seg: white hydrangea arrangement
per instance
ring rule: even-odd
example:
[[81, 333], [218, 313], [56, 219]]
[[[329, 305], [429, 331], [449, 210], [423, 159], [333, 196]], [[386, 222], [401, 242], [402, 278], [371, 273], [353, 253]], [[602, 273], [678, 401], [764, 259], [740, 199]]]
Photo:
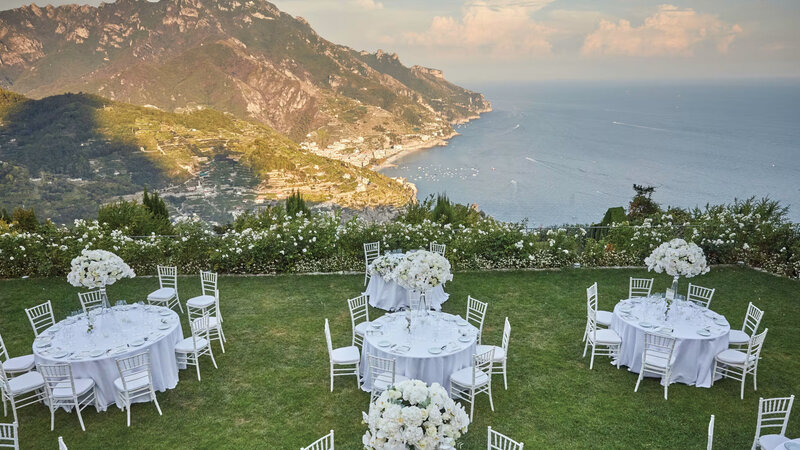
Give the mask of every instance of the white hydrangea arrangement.
[[430, 386], [419, 380], [404, 380], [385, 390], [370, 406], [369, 414], [363, 413], [364, 421], [369, 428], [362, 437], [362, 443], [366, 449], [383, 450], [419, 450], [450, 449], [455, 448], [455, 443], [468, 429], [469, 417], [462, 406], [451, 399], [444, 388], [436, 382]]
[[134, 271], [118, 256], [112, 252], [101, 250], [92, 250], [84, 249], [79, 256], [75, 257], [71, 262], [71, 270], [67, 277], [68, 282], [73, 286], [94, 289], [108, 286], [123, 278], [131, 278], [135, 277]]
[[689, 278], [709, 272], [709, 268], [703, 251], [700, 247], [693, 243], [687, 242], [679, 237], [670, 241], [661, 244], [644, 260], [649, 270], [652, 270], [658, 273], [664, 272], [671, 276], [676, 277], [681, 276]]
[[407, 289], [422, 292], [426, 292], [453, 279], [451, 271], [451, 266], [448, 260], [440, 254], [424, 250], [420, 250], [406, 254], [402, 260], [398, 263], [394, 273], [394, 278], [399, 285]]
[[389, 253], [375, 259], [370, 263], [369, 270], [371, 275], [378, 275], [387, 281], [393, 281], [396, 267], [405, 256], [402, 254]]

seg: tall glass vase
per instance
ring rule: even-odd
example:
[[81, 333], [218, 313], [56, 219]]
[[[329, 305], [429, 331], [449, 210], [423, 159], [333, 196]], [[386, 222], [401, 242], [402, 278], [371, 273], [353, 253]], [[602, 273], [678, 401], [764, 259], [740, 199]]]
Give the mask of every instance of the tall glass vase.
[[674, 275], [673, 282], [671, 288], [675, 296], [676, 299], [678, 295], [678, 289], [679, 277], [677, 274], [675, 277]]

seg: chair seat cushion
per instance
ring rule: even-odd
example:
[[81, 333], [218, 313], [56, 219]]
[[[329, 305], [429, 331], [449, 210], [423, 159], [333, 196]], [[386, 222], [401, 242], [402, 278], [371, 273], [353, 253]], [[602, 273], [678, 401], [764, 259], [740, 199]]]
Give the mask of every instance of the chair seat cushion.
[[360, 353], [358, 347], [354, 346], [347, 346], [349, 347], [344, 347], [333, 349], [331, 356], [331, 360], [335, 363], [340, 364], [350, 364], [355, 363], [360, 361]]
[[729, 334], [729, 344], [748, 344], [750, 340], [750, 336], [744, 332], [740, 330], [731, 330]]
[[602, 310], [597, 310], [596, 320], [597, 324], [608, 327], [611, 325], [613, 315], [611, 312]]
[[[90, 390], [95, 385], [94, 380], [87, 378], [74, 378], [75, 393], [77, 396], [81, 396]], [[53, 398], [71, 398], [73, 395], [72, 388], [68, 380], [56, 385], [52, 391]]]
[[31, 370], [35, 366], [34, 355], [23, 355], [25, 356], [20, 356], [9, 359], [2, 363], [2, 366], [5, 371], [13, 373], [19, 372], [23, 372]]
[[[379, 391], [383, 391], [392, 385], [392, 379], [391, 374], [387, 373], [382, 373], [373, 381], [372, 385], [373, 389], [377, 389]], [[406, 376], [396, 374], [394, 378], [394, 382], [397, 383], [408, 380]]]
[[669, 355], [665, 354], [658, 353], [652, 352], [647, 353], [643, 362], [647, 366], [659, 368], [666, 369], [668, 365], [667, 363]]
[[202, 296], [193, 297], [186, 301], [187, 306], [195, 308], [207, 308], [215, 304], [216, 300], [214, 296], [208, 295], [200, 295]]
[[355, 333], [363, 336], [367, 327], [370, 325], [370, 322], [366, 321], [355, 325]]
[[[148, 385], [149, 381], [148, 377], [142, 373], [133, 375], [127, 378], [126, 377], [126, 381], [127, 387], [129, 391], [135, 391]], [[113, 383], [117, 390], [121, 392], [125, 391], [121, 378], [116, 378]]]
[[[719, 353], [716, 357], [716, 359], [721, 362], [728, 364], [736, 364], [740, 365], [744, 364], [747, 357], [746, 353], [738, 350], [729, 349]], [[755, 360], [755, 355], [750, 355], [751, 362]]]
[[208, 345], [208, 341], [204, 338], [197, 338], [193, 341], [191, 336], [178, 342], [175, 346], [175, 351], [181, 353], [193, 353], [195, 350], [195, 342], [196, 344], [196, 350], [202, 350]]
[[[465, 386], [469, 387], [473, 386], [473, 367], [466, 367], [451, 374], [450, 379], [451, 383], [455, 383], [461, 386]], [[481, 386], [489, 382], [490, 378], [485, 372], [480, 371], [476, 374], [474, 387]]]
[[38, 372], [32, 371], [13, 378], [7, 381], [11, 394], [16, 395], [23, 394], [37, 389], [44, 388], [44, 379]]
[[596, 335], [595, 342], [601, 344], [621, 344], [621, 339], [615, 331], [607, 329], [596, 329]]
[[766, 435], [760, 436], [758, 441], [761, 449], [768, 450], [774, 449], [784, 443], [791, 440], [785, 436], [774, 434]]
[[494, 357], [493, 362], [504, 362], [506, 355], [504, 349], [501, 347], [489, 345], [478, 345], [476, 350], [476, 354], [482, 354], [494, 349]]
[[148, 300], [166, 300], [170, 299], [175, 296], [175, 292], [176, 292], [174, 288], [161, 288], [157, 290], [150, 293], [147, 297]]

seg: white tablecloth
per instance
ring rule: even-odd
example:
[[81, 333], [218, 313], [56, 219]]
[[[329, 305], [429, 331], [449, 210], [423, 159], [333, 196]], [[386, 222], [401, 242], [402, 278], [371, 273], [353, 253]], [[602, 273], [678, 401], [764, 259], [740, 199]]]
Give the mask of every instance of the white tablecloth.
[[[775, 450], [791, 450], [786, 447], [787, 442], [788, 443], [793, 443], [798, 445], [799, 447], [800, 445], [800, 438], [797, 439], [794, 439], [784, 443], [776, 447]], [[793, 450], [795, 449], [790, 449]]]
[[[155, 390], [162, 392], [175, 387], [179, 381], [174, 347], [183, 337], [179, 316], [173, 311], [162, 307], [132, 305], [125, 307], [114, 307], [104, 314], [95, 315], [93, 333], [87, 334], [88, 322], [84, 315], [63, 320], [46, 331], [34, 342], [33, 348], [36, 364], [70, 363], [74, 378], [92, 378], [96, 384], [99, 405], [104, 412], [110, 404], [117, 403], [113, 382], [119, 375], [115, 360], [148, 350], [150, 351], [152, 376]], [[56, 357], [60, 350], [69, 354], [62, 357]], [[92, 352], [104, 352], [96, 357], [91, 356]]]
[[[677, 338], [674, 354], [675, 360], [672, 373], [672, 382], [678, 382], [701, 387], [710, 387], [715, 356], [728, 348], [729, 324], [724, 317], [714, 312], [697, 306], [692, 303], [678, 300], [674, 302], [667, 320], [664, 319], [665, 303], [662, 297], [654, 297], [624, 300], [618, 303], [614, 309], [611, 328], [619, 334], [622, 340], [620, 364], [628, 367], [631, 372], [639, 373], [641, 369], [641, 358], [646, 331], [668, 335]], [[709, 336], [702, 336], [697, 332], [704, 329], [708, 331]]]
[[[370, 278], [365, 294], [369, 296], [369, 304], [374, 307], [389, 311], [396, 311], [402, 307], [409, 307], [408, 290], [400, 286], [394, 281], [387, 281], [377, 274], [370, 277]], [[439, 310], [442, 304], [449, 298], [449, 294], [444, 292], [442, 284], [428, 292], [426, 296], [426, 300], [429, 307]]]
[[[472, 365], [472, 357], [476, 350], [476, 342], [477, 328], [468, 324], [459, 317], [449, 314], [435, 312], [423, 319], [415, 319], [410, 335], [407, 330], [406, 313], [400, 312], [385, 315], [373, 322], [379, 324], [379, 329], [370, 327], [365, 335], [360, 368], [364, 382], [362, 389], [371, 391], [367, 354], [396, 360], [396, 374], [403, 375], [411, 379], [418, 379], [430, 384], [436, 382], [449, 390], [449, 380], [451, 373]], [[440, 354], [432, 354], [428, 349], [440, 349], [446, 346]], [[408, 351], [401, 351], [407, 346]]]

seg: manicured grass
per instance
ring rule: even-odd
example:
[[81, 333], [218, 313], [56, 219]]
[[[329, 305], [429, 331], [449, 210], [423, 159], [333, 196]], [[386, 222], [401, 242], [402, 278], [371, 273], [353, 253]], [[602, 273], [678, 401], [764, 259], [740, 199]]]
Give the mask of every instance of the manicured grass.
[[[512, 326], [509, 367], [509, 391], [503, 390], [501, 377], [495, 377], [493, 413], [484, 395], [477, 403], [475, 421], [463, 441], [464, 449], [485, 448], [487, 424], [526, 443], [526, 448], [704, 448], [709, 415], [716, 414], [716, 449], [749, 448], [753, 438], [759, 397], [785, 396], [800, 393], [800, 283], [747, 269], [716, 268], [694, 282], [717, 289], [711, 308], [727, 316], [734, 326], [740, 326], [749, 300], [766, 310], [762, 326], [770, 329], [759, 370], [759, 390], [754, 393], [750, 379], [742, 402], [738, 383], [724, 379], [709, 390], [673, 383], [666, 402], [659, 381], [646, 378], [637, 394], [633, 392], [636, 376], [624, 368], [617, 370], [601, 357], [591, 372], [582, 356], [581, 336], [585, 322], [585, 287], [598, 280], [601, 309], [609, 309], [627, 294], [628, 276], [647, 276], [646, 270], [575, 270], [530, 272], [457, 273], [446, 289], [451, 295], [443, 310], [464, 315], [467, 294], [489, 302], [483, 341], [499, 345], [504, 317], [508, 316]], [[361, 410], [367, 410], [369, 395], [357, 389], [354, 377], [337, 377], [334, 393], [329, 393], [323, 319], [330, 318], [335, 346], [350, 345], [350, 324], [345, 299], [359, 294], [364, 276], [327, 276], [220, 277], [220, 288], [228, 342], [224, 356], [215, 348], [219, 370], [215, 370], [208, 360], [202, 360], [202, 382], [198, 382], [193, 370], [182, 371], [177, 389], [157, 394], [165, 416], [159, 418], [152, 404], [133, 405], [132, 428], [125, 428], [125, 414], [113, 407], [103, 414], [86, 409], [86, 432], [81, 432], [75, 415], [58, 412], [55, 431], [49, 432], [49, 411], [39, 404], [20, 410], [22, 448], [54, 448], [60, 434], [71, 448], [247, 448], [296, 449], [335, 428], [337, 449], [361, 449]], [[61, 278], [0, 281], [0, 330], [12, 356], [30, 352], [33, 335], [22, 308], [51, 298], [58, 321], [79, 307], [76, 291]], [[108, 289], [111, 299], [141, 300], [157, 285], [155, 278], [124, 280]], [[199, 293], [198, 276], [180, 278], [180, 290], [183, 300]], [[796, 406], [787, 434], [800, 438], [800, 410]], [[664, 291], [672, 281], [665, 275], [656, 277], [655, 290]], [[372, 309], [373, 318], [383, 313]]]

